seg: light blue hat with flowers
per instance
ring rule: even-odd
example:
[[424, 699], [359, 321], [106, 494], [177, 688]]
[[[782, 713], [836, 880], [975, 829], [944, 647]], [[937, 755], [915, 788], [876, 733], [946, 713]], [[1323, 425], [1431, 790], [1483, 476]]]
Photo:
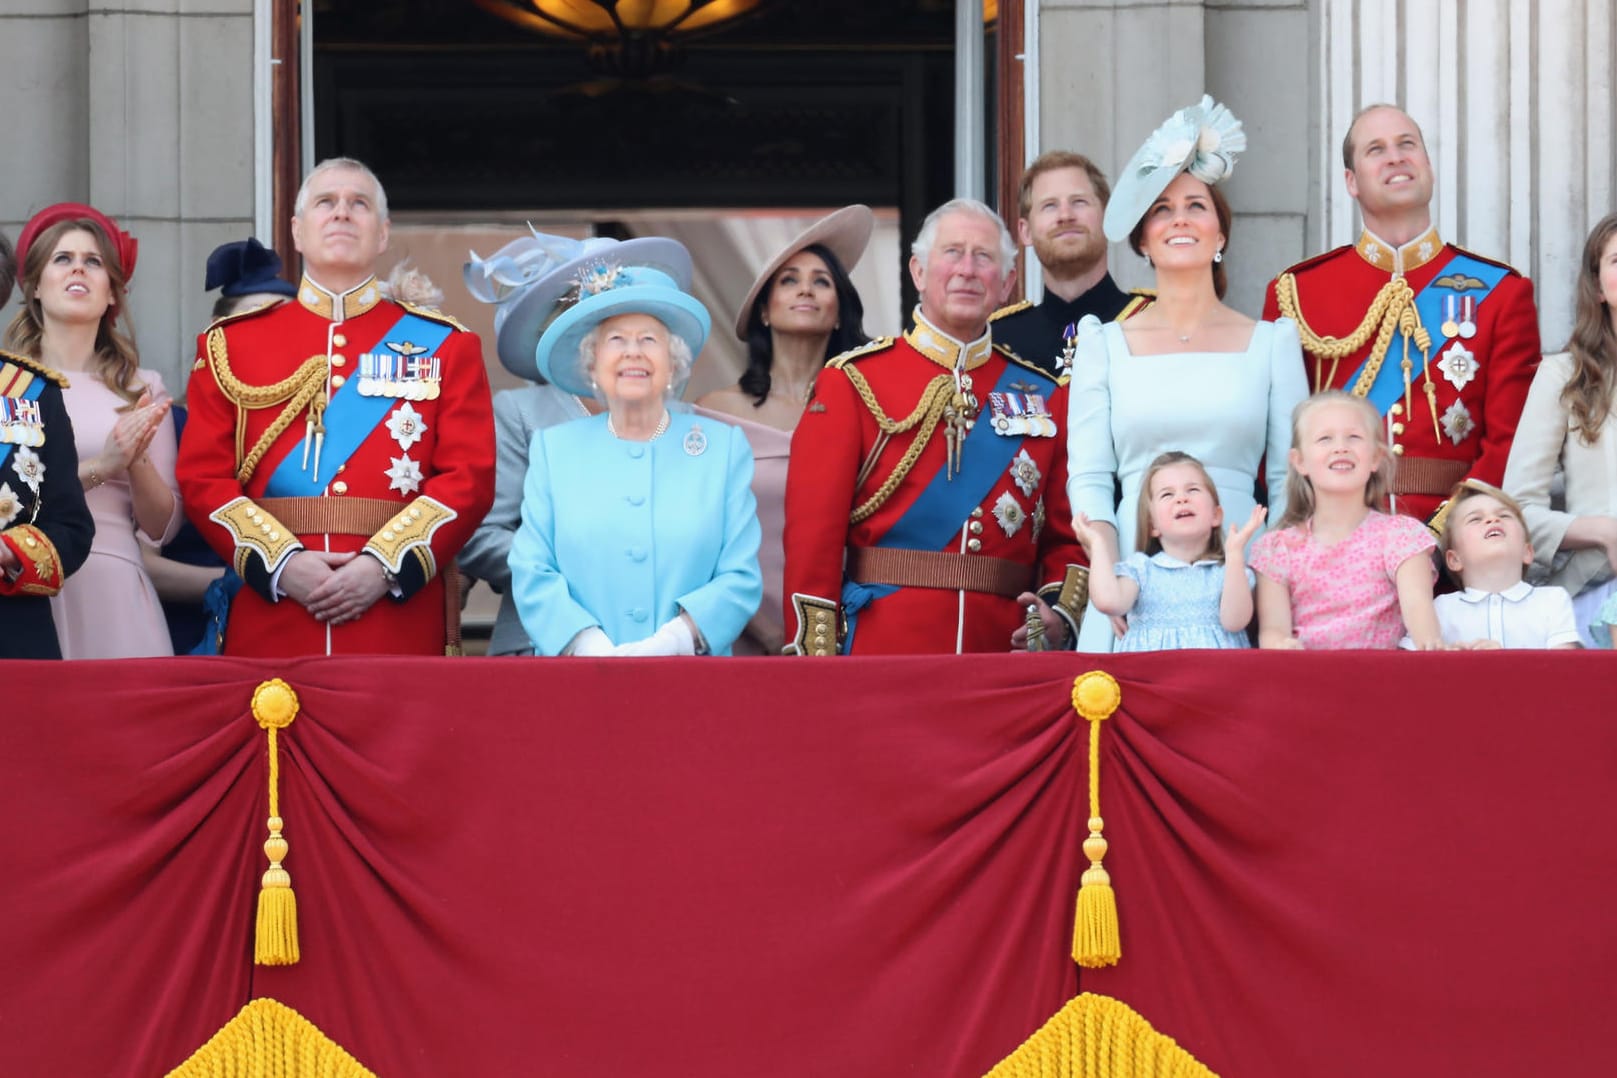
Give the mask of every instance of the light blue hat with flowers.
[[[575, 276], [574, 285], [558, 302], [558, 312], [545, 327], [534, 350], [540, 375], [546, 380], [571, 393], [582, 395], [592, 392], [590, 376], [579, 353], [584, 337], [604, 320], [623, 314], [645, 314], [656, 318], [687, 345], [693, 359], [700, 353], [711, 329], [711, 316], [703, 304], [680, 287], [679, 282], [659, 267], [620, 262], [611, 256], [589, 262]], [[682, 379], [671, 385], [672, 394], [677, 398], [685, 387]]]
[[535, 350], [547, 325], [578, 298], [579, 281], [598, 265], [638, 266], [659, 271], [679, 290], [689, 289], [693, 268], [688, 250], [676, 240], [660, 237], [642, 237], [623, 241], [602, 237], [580, 239], [537, 232], [530, 226], [530, 235], [513, 240], [485, 259], [472, 250], [463, 268], [463, 279], [469, 292], [480, 301], [496, 305], [494, 320], [497, 354], [503, 366], [514, 375], [532, 381], [544, 381]]
[[1211, 186], [1230, 176], [1239, 154], [1246, 149], [1246, 138], [1241, 123], [1226, 107], [1204, 94], [1199, 103], [1177, 111], [1147, 138], [1118, 176], [1104, 215], [1104, 233], [1110, 242], [1126, 241], [1131, 231], [1170, 183], [1182, 172], [1187, 172]]

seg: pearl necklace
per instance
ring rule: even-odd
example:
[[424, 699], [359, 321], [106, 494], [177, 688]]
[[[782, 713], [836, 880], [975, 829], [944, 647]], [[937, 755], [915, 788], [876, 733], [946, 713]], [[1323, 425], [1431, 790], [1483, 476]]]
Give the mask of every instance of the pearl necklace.
[[[645, 441], [655, 440], [666, 432], [670, 424], [671, 418], [669, 412], [665, 410], [662, 414], [661, 418], [652, 433]], [[609, 434], [622, 440], [639, 440], [623, 438], [615, 429], [610, 413], [608, 413], [606, 425]]]

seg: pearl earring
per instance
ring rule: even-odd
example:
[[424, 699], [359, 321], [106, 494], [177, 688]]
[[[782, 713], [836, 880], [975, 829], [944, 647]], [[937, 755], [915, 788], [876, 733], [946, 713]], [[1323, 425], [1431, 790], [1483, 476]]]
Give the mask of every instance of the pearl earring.
[[1223, 252], [1221, 250], [1216, 252], [1213, 260], [1215, 264], [1223, 262]]

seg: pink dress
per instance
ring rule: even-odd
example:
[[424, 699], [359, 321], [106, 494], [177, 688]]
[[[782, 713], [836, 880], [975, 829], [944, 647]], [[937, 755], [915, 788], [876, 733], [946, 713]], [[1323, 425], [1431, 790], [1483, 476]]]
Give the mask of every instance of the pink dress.
[[[1329, 546], [1315, 541], [1310, 522], [1263, 534], [1254, 545], [1249, 559], [1252, 569], [1289, 588], [1294, 634], [1308, 650], [1396, 649], [1405, 632], [1396, 586], [1397, 570], [1409, 557], [1429, 553], [1437, 545], [1426, 527], [1412, 517], [1371, 512], [1349, 536]], [[1436, 577], [1435, 565], [1429, 567], [1433, 581]]]
[[763, 579], [763, 597], [758, 610], [732, 646], [733, 656], [779, 656], [784, 643], [783, 573], [784, 563], [783, 540], [785, 488], [792, 432], [705, 408], [696, 407], [692, 410], [697, 414], [728, 423], [740, 429], [746, 438], [754, 456], [754, 474], [752, 484], [761, 531], [758, 557]]
[[[172, 646], [158, 596], [144, 566], [134, 521], [131, 485], [127, 475], [118, 475], [85, 493], [96, 526], [92, 549], [82, 568], [68, 579], [51, 605], [64, 659], [144, 657], [173, 655]], [[74, 374], [62, 395], [73, 424], [77, 451], [81, 460], [99, 455], [125, 401], [97, 378], [88, 374]], [[172, 539], [183, 517], [175, 474], [176, 440], [172, 417], [166, 417], [149, 447], [148, 456], [175, 493], [174, 511], [157, 541], [159, 545]], [[169, 396], [158, 373], [139, 371], [155, 401]]]

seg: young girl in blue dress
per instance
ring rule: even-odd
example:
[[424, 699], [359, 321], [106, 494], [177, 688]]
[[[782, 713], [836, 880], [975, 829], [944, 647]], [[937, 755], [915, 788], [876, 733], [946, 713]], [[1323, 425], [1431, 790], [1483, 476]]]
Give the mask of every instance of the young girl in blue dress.
[[1127, 615], [1127, 627], [1116, 649], [1121, 652], [1201, 648], [1249, 648], [1245, 630], [1252, 618], [1254, 575], [1245, 563], [1245, 546], [1265, 520], [1266, 508], [1257, 505], [1244, 525], [1231, 529], [1227, 542], [1221, 530], [1223, 515], [1216, 488], [1202, 463], [1189, 454], [1175, 451], [1159, 455], [1149, 464], [1141, 484], [1136, 532], [1139, 550], [1114, 566], [1106, 537], [1081, 513], [1075, 518], [1075, 531], [1090, 559], [1090, 599], [1097, 610], [1117, 620]]

